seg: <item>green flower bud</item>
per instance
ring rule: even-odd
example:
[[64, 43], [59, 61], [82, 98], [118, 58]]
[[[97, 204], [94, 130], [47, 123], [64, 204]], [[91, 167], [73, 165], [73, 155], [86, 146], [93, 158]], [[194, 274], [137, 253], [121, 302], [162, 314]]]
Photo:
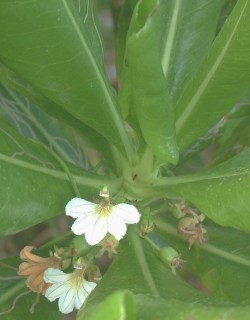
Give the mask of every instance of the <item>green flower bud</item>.
[[83, 257], [81, 257], [77, 259], [74, 264], [74, 268], [77, 269], [84, 269], [86, 266], [87, 265]]
[[102, 276], [100, 270], [98, 266], [94, 264], [89, 264], [85, 274], [87, 279], [90, 281], [94, 281], [98, 283], [101, 280]]
[[106, 251], [108, 254], [108, 256], [110, 259], [113, 258], [114, 255], [118, 254], [117, 250], [119, 245], [119, 242], [113, 235], [109, 234], [102, 240], [102, 242], [98, 245], [102, 247], [101, 249], [96, 256], [97, 258], [101, 257]]
[[104, 186], [100, 191], [99, 195], [100, 197], [109, 198], [109, 191], [107, 186]]
[[81, 236], [77, 236], [71, 241], [70, 246], [71, 257], [72, 256], [76, 257], [76, 258], [80, 256], [84, 256], [90, 251], [91, 247], [87, 242], [86, 243], [85, 237]]
[[174, 248], [170, 247], [164, 247], [159, 250], [159, 254], [161, 261], [169, 267], [171, 268], [173, 274], [175, 275], [176, 273], [175, 269], [178, 268], [182, 267], [185, 261], [181, 259], [180, 260], [180, 255]]
[[171, 211], [172, 215], [178, 219], [182, 218], [186, 215], [187, 211], [184, 209], [186, 209], [186, 205], [185, 201], [180, 201], [182, 202], [178, 202], [171, 204]]
[[143, 237], [144, 236], [148, 235], [152, 230], [153, 232], [154, 227], [154, 223], [152, 219], [152, 214], [151, 216], [149, 209], [148, 211], [146, 207], [146, 209], [145, 211], [142, 215], [140, 222], [140, 229]]

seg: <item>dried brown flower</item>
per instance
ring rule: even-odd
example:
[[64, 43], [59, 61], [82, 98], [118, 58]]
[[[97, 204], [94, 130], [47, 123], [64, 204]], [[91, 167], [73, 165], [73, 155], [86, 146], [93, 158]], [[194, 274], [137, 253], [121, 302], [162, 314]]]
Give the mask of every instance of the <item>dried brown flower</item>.
[[206, 231], [207, 230], [203, 227], [202, 222], [205, 218], [204, 214], [199, 215], [192, 211], [193, 212], [188, 212], [194, 217], [187, 217], [183, 218], [179, 221], [178, 228], [179, 233], [183, 235], [189, 242], [189, 249], [191, 249], [192, 245], [196, 242], [203, 244], [207, 241], [207, 237], [205, 237]]
[[19, 275], [28, 277], [26, 283], [28, 288], [35, 292], [44, 294], [45, 292], [51, 284], [45, 283], [44, 280], [44, 274], [45, 270], [49, 268], [53, 268], [60, 269], [61, 267], [61, 258], [55, 253], [52, 257], [45, 258], [32, 254], [31, 251], [35, 248], [31, 246], [26, 246], [21, 250], [20, 254], [20, 258], [26, 262], [21, 263], [19, 267], [18, 274]]

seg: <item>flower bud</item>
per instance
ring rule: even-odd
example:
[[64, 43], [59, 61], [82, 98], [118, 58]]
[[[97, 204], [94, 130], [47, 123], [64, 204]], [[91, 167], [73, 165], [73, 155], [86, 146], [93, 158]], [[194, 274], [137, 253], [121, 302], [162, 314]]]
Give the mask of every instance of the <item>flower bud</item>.
[[99, 195], [100, 197], [109, 198], [109, 191], [107, 186], [104, 186], [100, 191]]
[[109, 234], [110, 235], [107, 235], [101, 243], [102, 248], [101, 249], [96, 256], [96, 257], [100, 257], [106, 252], [108, 253], [108, 257], [111, 259], [114, 255], [118, 254], [117, 249], [119, 245], [119, 241], [113, 236]]
[[100, 281], [102, 277], [99, 267], [95, 264], [89, 264], [85, 275], [88, 280], [91, 281], [98, 282], [96, 283], [100, 282]]
[[161, 261], [169, 267], [171, 268], [173, 274], [175, 275], [176, 273], [175, 269], [178, 268], [182, 267], [185, 261], [181, 259], [180, 260], [180, 255], [174, 248], [170, 247], [164, 247], [159, 250], [159, 254]]
[[71, 256], [75, 256], [76, 258], [80, 256], [84, 256], [85, 255], [90, 251], [91, 247], [86, 241], [84, 237], [82, 236], [77, 236], [71, 241], [70, 246], [70, 250]]
[[172, 215], [178, 219], [182, 218], [186, 215], [187, 211], [186, 213], [186, 206], [187, 208], [185, 201], [182, 201], [173, 203], [169, 204], [171, 205], [171, 211]]
[[189, 244], [189, 249], [191, 249], [192, 245], [196, 242], [203, 244], [207, 241], [207, 238], [203, 235], [206, 233], [206, 229], [203, 227], [202, 222], [205, 218], [204, 214], [199, 215], [193, 212], [193, 217], [187, 217], [183, 218], [179, 221], [178, 228], [178, 232], [181, 234], [188, 240]]
[[149, 208], [146, 208], [146, 209], [143, 214], [141, 218], [140, 224], [140, 228], [142, 236], [147, 236], [152, 230], [153, 232], [154, 227], [154, 223], [152, 219], [152, 215], [150, 213]]
[[86, 263], [83, 257], [81, 257], [77, 259], [74, 264], [74, 268], [77, 269], [81, 270], [85, 268], [87, 264]]

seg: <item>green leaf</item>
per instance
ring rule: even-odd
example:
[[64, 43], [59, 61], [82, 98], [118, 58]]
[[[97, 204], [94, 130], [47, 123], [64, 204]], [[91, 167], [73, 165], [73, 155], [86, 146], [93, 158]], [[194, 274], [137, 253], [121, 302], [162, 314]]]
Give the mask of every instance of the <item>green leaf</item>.
[[153, 153], [160, 159], [175, 164], [178, 160], [178, 151], [175, 139], [175, 133], [174, 120], [172, 108], [172, 102], [168, 92], [160, 60], [159, 39], [158, 35], [160, 26], [158, 1], [140, 1], [134, 11], [133, 16], [127, 38], [127, 43], [125, 55], [125, 59], [120, 96], [120, 104], [126, 117], [131, 107], [132, 109], [131, 113], [136, 112], [142, 133], [145, 140], [152, 149]]
[[177, 0], [169, 0], [171, 1], [160, 0], [161, 26], [161, 55], [162, 67], [168, 84], [169, 90], [175, 104], [182, 94], [184, 89], [188, 83], [194, 76], [205, 57], [209, 49], [214, 38], [221, 8], [224, 0], [215, 1], [207, 0], [198, 1], [194, 0], [185, 1]]
[[237, 156], [207, 171], [195, 174], [177, 177], [161, 178], [155, 185], [156, 189], [161, 190], [162, 194], [167, 191], [171, 191], [188, 200], [200, 209], [204, 214], [217, 223], [223, 226], [228, 226], [238, 228], [245, 231], [250, 232], [250, 206], [249, 199], [250, 168], [249, 164], [250, 150], [249, 148]]
[[99, 23], [97, 16], [98, 12], [96, 12], [96, 7], [99, 1], [97, 0], [90, 1], [82, 0], [73, 0], [74, 3], [80, 15], [83, 25], [86, 30], [88, 30], [87, 36], [89, 40], [89, 42], [94, 53], [97, 58], [97, 60], [101, 62], [103, 65], [104, 61], [104, 51], [101, 34], [100, 30]]
[[124, 61], [124, 57], [126, 48], [126, 39], [129, 26], [133, 11], [132, 10], [130, 5], [128, 1], [124, 1], [126, 2], [120, 7], [118, 7], [115, 5], [112, 6], [112, 11], [114, 22], [115, 35], [116, 57], [116, 63], [117, 77], [119, 81], [121, 78]]
[[101, 320], [105, 319], [114, 320], [124, 320], [122, 319], [131, 320], [136, 320], [135, 304], [134, 297], [129, 291], [118, 291], [111, 295], [98, 305], [98, 307], [94, 307], [91, 313], [87, 314], [84, 312], [80, 312], [77, 317], [77, 320]]
[[139, 313], [138, 320], [150, 320], [154, 319], [165, 320], [171, 319], [172, 320], [193, 319], [212, 320], [210, 319], [217, 320], [225, 319], [232, 320], [240, 320], [238, 319], [246, 320], [249, 318], [249, 314], [250, 308], [247, 306], [243, 307], [241, 306], [225, 304], [217, 305], [197, 303], [189, 303], [171, 299], [168, 300], [156, 298], [151, 296], [138, 295], [137, 298]]
[[249, 40], [250, 24], [248, 17], [250, 13], [250, 4], [248, 0], [239, 0], [227, 21], [219, 34], [215, 40], [209, 53], [195, 77], [189, 84], [179, 101], [176, 108], [176, 128], [178, 141], [181, 148], [186, 147], [196, 139], [204, 134], [230, 110], [232, 106], [239, 102], [249, 89], [250, 73], [250, 65], [249, 56], [250, 44]]
[[246, 305], [250, 303], [250, 281], [249, 277], [250, 265], [249, 252], [250, 254], [249, 241], [249, 234], [230, 228], [223, 228], [216, 225], [205, 219], [203, 224], [207, 231], [208, 243], [201, 245], [194, 245], [189, 251], [187, 241], [177, 233], [177, 227], [172, 226], [173, 221], [169, 222], [163, 217], [155, 221], [160, 238], [167, 242], [167, 244], [175, 248], [181, 254], [181, 258], [185, 260], [186, 262], [184, 271], [180, 271], [186, 279], [190, 278], [190, 275], [195, 275], [202, 288], [219, 300], [228, 301], [238, 304]]
[[102, 65], [92, 50], [87, 28], [85, 28], [72, 1], [52, 1], [48, 0], [31, 2], [26, 0], [20, 2], [0, 0], [0, 26], [2, 43], [0, 53], [0, 57], [4, 64], [18, 74], [42, 94], [81, 121], [97, 131], [112, 143], [131, 160], [131, 146], [126, 133], [123, 122], [117, 110], [115, 94], [109, 84]]
[[66, 204], [70, 199], [78, 194], [77, 186], [79, 187], [79, 191], [82, 196], [91, 200], [93, 196], [98, 194], [103, 185], [107, 185], [115, 193], [119, 184], [118, 180], [89, 173], [82, 169], [65, 162], [50, 149], [41, 144], [22, 137], [6, 126], [2, 125], [0, 131], [0, 164], [1, 174], [0, 199], [1, 203], [0, 214], [2, 221], [0, 228], [0, 234], [7, 234], [17, 232], [64, 212], [64, 208]]

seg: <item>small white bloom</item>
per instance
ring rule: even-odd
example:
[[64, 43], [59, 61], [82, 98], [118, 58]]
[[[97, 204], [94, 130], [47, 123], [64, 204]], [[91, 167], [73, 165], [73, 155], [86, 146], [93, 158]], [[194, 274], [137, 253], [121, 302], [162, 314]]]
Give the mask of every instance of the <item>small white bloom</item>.
[[58, 298], [59, 299], [58, 303], [60, 311], [65, 314], [72, 312], [74, 308], [80, 309], [84, 302], [87, 297], [95, 287], [96, 283], [88, 281], [84, 279], [82, 270], [75, 270], [73, 273], [67, 274], [60, 270], [52, 268], [48, 268], [44, 274], [44, 282], [53, 284], [45, 291], [45, 297], [52, 301]]
[[110, 204], [108, 197], [105, 197], [103, 201], [99, 204], [97, 204], [78, 198], [73, 198], [66, 206], [66, 214], [76, 219], [71, 228], [73, 232], [77, 235], [85, 234], [85, 237], [88, 244], [93, 245], [97, 244], [106, 236], [108, 232], [114, 236], [118, 241], [126, 234], [127, 228], [126, 224], [134, 224], [139, 222], [140, 218], [140, 214], [137, 209], [133, 205], [122, 203], [114, 206]]

